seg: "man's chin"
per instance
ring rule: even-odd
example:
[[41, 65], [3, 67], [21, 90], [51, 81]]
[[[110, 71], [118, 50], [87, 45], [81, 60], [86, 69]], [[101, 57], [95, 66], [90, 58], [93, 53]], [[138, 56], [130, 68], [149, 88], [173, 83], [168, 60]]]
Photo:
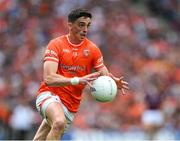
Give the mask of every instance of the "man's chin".
[[85, 36], [81, 36], [80, 39], [82, 42], [85, 38]]

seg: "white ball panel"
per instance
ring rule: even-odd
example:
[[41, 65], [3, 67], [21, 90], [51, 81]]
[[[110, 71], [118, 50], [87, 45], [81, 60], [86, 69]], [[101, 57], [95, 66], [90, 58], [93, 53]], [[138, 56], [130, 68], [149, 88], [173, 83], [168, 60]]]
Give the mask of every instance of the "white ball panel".
[[111, 101], [115, 98], [117, 91], [117, 86], [114, 80], [111, 78], [107, 76], [100, 76], [98, 79], [93, 82], [93, 86], [95, 89], [95, 91], [92, 91], [92, 94], [94, 98], [98, 101], [104, 102]]

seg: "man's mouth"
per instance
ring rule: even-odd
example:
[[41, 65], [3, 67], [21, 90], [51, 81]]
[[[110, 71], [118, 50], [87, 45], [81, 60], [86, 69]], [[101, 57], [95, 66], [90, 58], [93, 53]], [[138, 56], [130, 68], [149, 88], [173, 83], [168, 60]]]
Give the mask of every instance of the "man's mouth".
[[82, 37], [86, 37], [86, 34], [81, 33], [80, 36]]

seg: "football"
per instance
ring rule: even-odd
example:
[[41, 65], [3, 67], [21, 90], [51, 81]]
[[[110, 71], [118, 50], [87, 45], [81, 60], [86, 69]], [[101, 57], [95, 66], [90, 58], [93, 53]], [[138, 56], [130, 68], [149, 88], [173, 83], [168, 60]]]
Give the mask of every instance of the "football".
[[101, 76], [99, 77], [97, 78], [99, 79], [94, 80], [92, 84], [93, 88], [91, 89], [91, 93], [94, 98], [98, 101], [103, 102], [109, 102], [113, 100], [116, 96], [117, 92], [117, 86], [115, 82], [111, 77], [107, 76]]

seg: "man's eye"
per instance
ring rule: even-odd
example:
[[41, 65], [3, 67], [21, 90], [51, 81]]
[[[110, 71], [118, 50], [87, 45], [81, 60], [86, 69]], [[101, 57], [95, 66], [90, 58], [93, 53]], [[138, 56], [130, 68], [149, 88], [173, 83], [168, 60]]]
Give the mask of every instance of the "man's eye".
[[78, 26], [82, 27], [85, 25], [81, 24]]

